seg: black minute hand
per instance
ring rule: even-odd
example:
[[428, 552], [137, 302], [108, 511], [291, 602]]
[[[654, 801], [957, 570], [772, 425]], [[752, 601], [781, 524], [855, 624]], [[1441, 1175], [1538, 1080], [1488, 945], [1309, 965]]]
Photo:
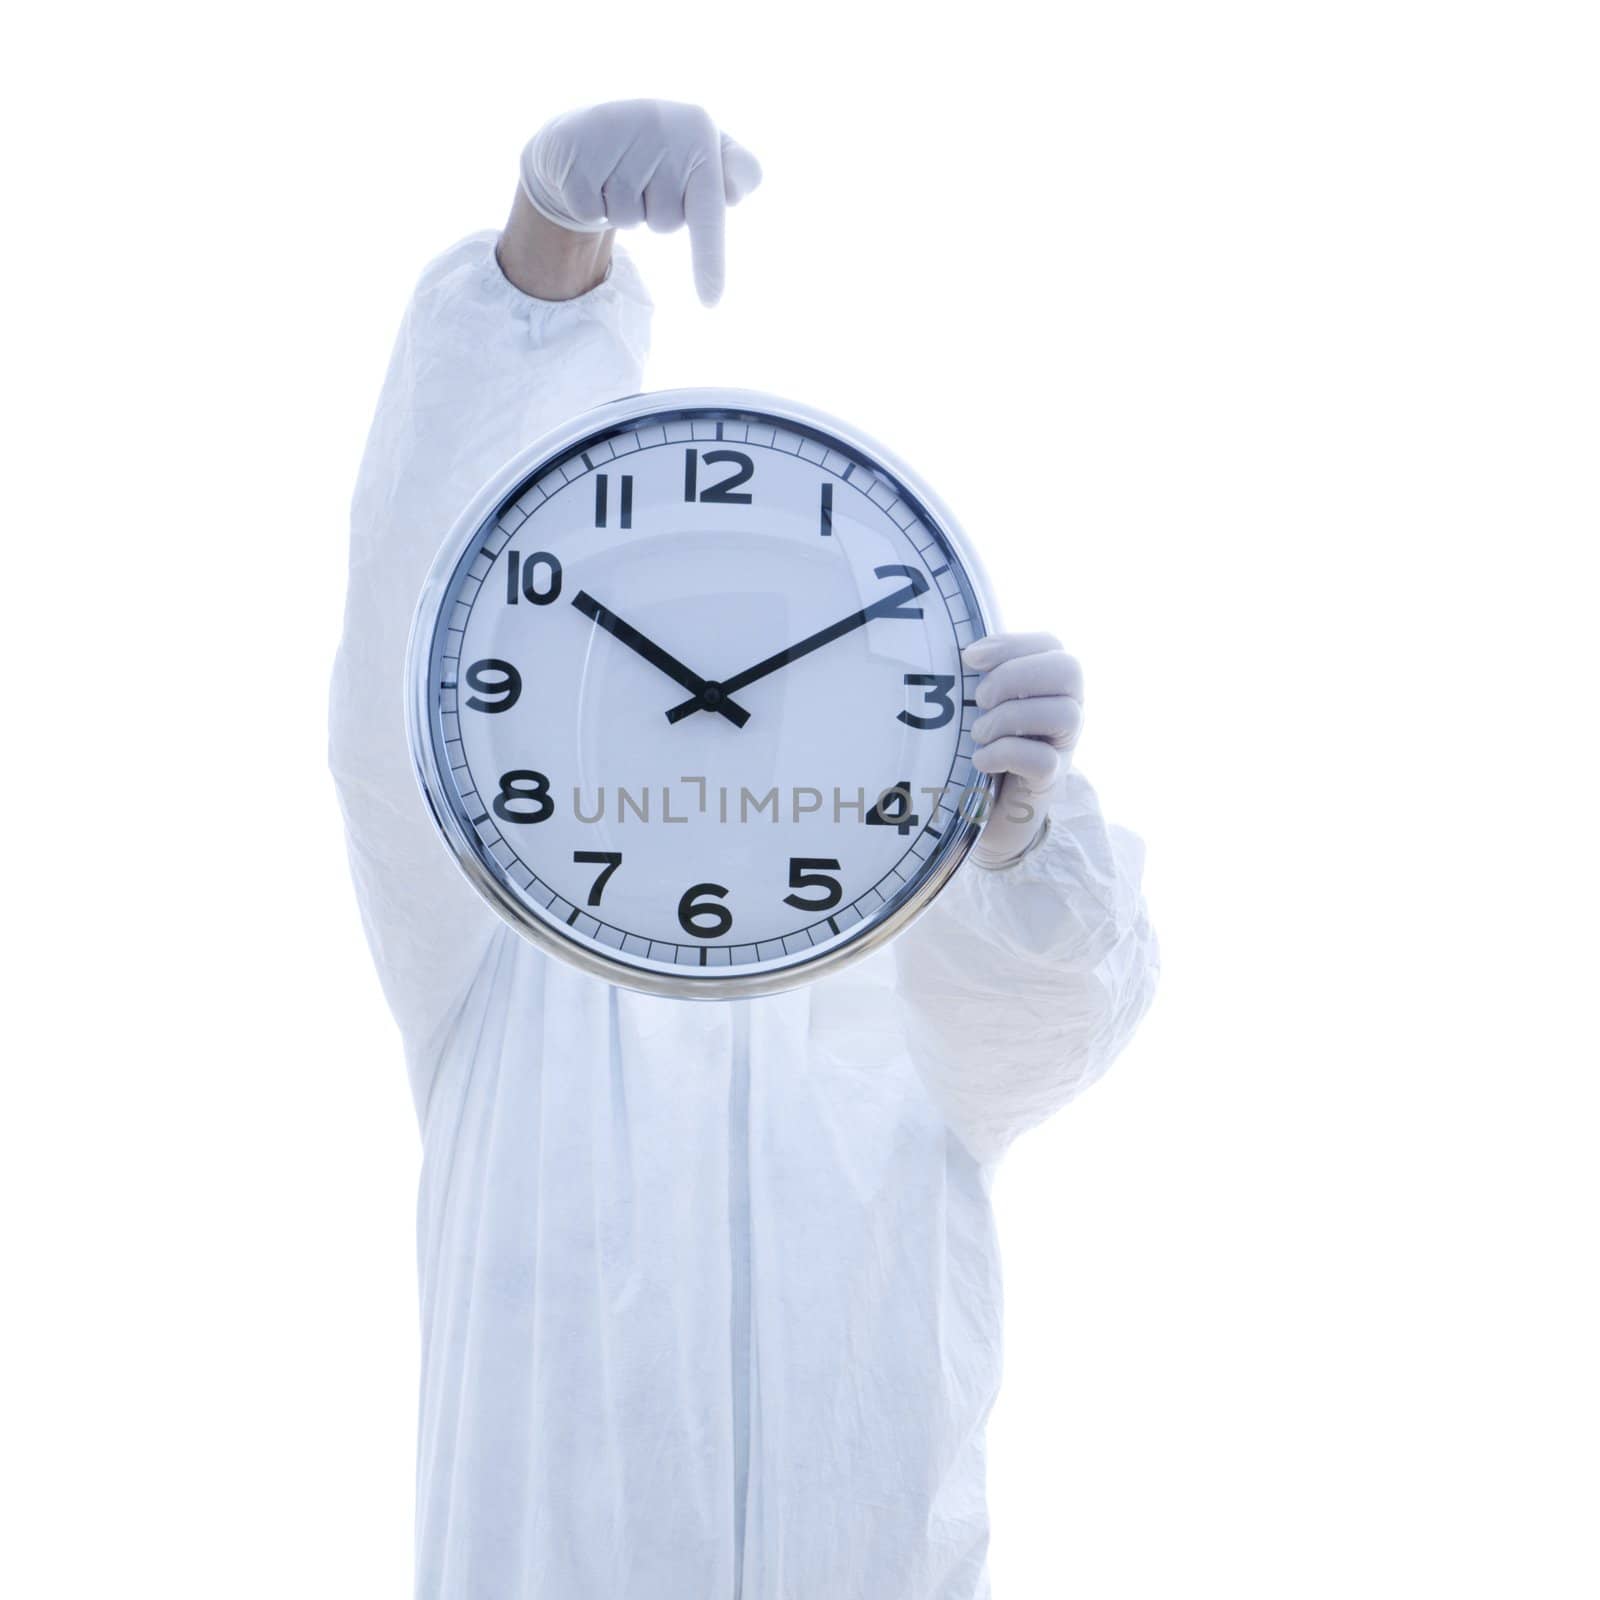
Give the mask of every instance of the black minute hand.
[[749, 717], [747, 711], [717, 692], [720, 686], [705, 680], [581, 589], [571, 602], [577, 609], [680, 685], [694, 692], [693, 707], [708, 706], [742, 727]]
[[[910, 580], [904, 587], [810, 635], [748, 668], [718, 683], [723, 694], [735, 692], [767, 676], [788, 664], [855, 630], [873, 618], [901, 614], [914, 618], [921, 615], [920, 610], [900, 612], [907, 601], [925, 592], [929, 582], [915, 567], [894, 566], [876, 568], [877, 575], [906, 575]], [[670, 709], [667, 714], [669, 722], [676, 722], [705, 707], [705, 701], [699, 695]]]

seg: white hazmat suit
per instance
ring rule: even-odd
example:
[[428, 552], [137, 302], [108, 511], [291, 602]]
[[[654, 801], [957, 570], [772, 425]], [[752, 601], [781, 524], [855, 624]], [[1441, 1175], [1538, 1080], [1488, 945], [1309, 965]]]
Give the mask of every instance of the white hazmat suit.
[[992, 1169], [1010, 1140], [1097, 1078], [1131, 1034], [1154, 988], [1157, 952], [1139, 894], [1139, 843], [1103, 823], [1089, 785], [1069, 775], [1039, 847], [1002, 872], [967, 865], [910, 931], [844, 972], [780, 996], [720, 1003], [648, 998], [579, 973], [519, 938], [476, 897], [439, 842], [411, 771], [401, 711], [404, 644], [423, 578], [462, 505], [515, 452], [578, 410], [640, 390], [651, 302], [621, 249], [601, 286], [567, 303], [531, 300], [502, 277], [488, 232], [465, 239], [428, 266], [407, 311], [373, 425], [354, 500], [347, 618], [332, 691], [331, 755], [366, 932], [404, 1041], [424, 1146], [418, 1226], [422, 1335], [416, 1562], [418, 1595], [482, 1600], [970, 1600], [987, 1595], [983, 1429], [1000, 1375], [1000, 1278], [989, 1198]]

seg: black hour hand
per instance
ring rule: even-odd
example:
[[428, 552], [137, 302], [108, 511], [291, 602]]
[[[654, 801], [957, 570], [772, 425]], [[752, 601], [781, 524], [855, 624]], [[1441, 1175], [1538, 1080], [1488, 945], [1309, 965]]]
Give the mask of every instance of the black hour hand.
[[571, 603], [599, 627], [611, 634], [662, 672], [694, 695], [693, 707], [716, 711], [739, 727], [748, 721], [749, 713], [732, 700], [724, 696], [719, 685], [701, 677], [586, 592], [580, 590]]

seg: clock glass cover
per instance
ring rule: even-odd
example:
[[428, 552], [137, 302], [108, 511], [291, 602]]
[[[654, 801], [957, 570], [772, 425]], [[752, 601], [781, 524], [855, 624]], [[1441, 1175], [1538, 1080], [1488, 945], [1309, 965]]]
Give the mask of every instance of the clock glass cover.
[[448, 848], [489, 903], [527, 937], [609, 981], [659, 993], [710, 998], [772, 991], [806, 981], [877, 946], [928, 905], [970, 848], [994, 783], [971, 766], [974, 674], [964, 671], [959, 651], [989, 630], [982, 576], [949, 515], [905, 467], [847, 426], [785, 401], [728, 389], [638, 395], [587, 414], [523, 452], [467, 509], [442, 551], [419, 605], [408, 667], [408, 722], [419, 779]]

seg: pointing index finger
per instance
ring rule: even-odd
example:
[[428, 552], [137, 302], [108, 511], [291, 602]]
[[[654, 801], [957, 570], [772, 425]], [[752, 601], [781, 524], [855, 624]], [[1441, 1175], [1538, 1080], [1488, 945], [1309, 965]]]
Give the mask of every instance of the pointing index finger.
[[690, 235], [692, 262], [697, 293], [702, 303], [708, 307], [716, 304], [721, 297], [724, 285], [725, 195], [720, 147], [715, 147], [689, 174], [684, 194], [685, 216]]

